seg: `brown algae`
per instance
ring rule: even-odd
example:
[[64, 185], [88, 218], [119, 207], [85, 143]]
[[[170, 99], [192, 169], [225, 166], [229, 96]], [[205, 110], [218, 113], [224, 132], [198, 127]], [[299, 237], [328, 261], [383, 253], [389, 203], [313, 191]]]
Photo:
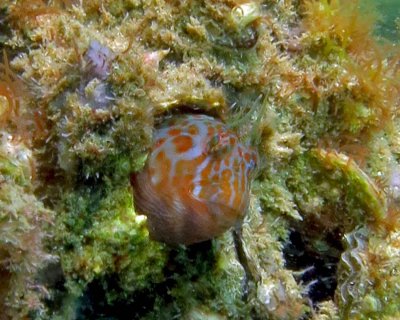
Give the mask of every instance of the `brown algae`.
[[[5, 280], [0, 289], [0, 305], [7, 319], [31, 317], [35, 319], [116, 317], [127, 310], [133, 319], [183, 318], [338, 319], [399, 318], [399, 213], [395, 176], [399, 163], [400, 50], [397, 45], [375, 35], [376, 17], [374, 8], [365, 12], [357, 0], [219, 1], [89, 0], [5, 0], [0, 5], [0, 118], [2, 143], [0, 150], [0, 210], [3, 214], [0, 239], [0, 271]], [[144, 167], [153, 142], [153, 132], [158, 125], [171, 116], [189, 112], [221, 118], [242, 143], [251, 144], [260, 153], [260, 171], [251, 189], [248, 214], [234, 237], [229, 231], [210, 241], [187, 247], [172, 248], [149, 238], [145, 217], [136, 212], [129, 176]]]

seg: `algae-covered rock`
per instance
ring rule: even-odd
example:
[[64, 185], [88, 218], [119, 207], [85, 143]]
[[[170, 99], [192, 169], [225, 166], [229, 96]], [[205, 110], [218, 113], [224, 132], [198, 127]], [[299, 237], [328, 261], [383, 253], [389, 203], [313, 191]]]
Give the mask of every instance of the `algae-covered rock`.
[[31, 314], [41, 314], [45, 309], [42, 299], [48, 295], [48, 289], [38, 281], [37, 274], [47, 263], [56, 259], [45, 247], [45, 242], [50, 235], [48, 227], [52, 224], [53, 213], [44, 207], [43, 203], [33, 194], [32, 177], [34, 173], [33, 165], [34, 161], [31, 150], [21, 143], [14, 142], [7, 132], [1, 131], [0, 136], [0, 248], [0, 272], [1, 276], [0, 297], [0, 304], [2, 312], [1, 319], [19, 319], [24, 318]]
[[155, 283], [163, 280], [162, 270], [165, 263], [167, 250], [163, 245], [149, 240], [148, 233], [145, 222], [147, 217], [136, 214], [134, 210], [130, 188], [125, 186], [113, 186], [114, 190], [109, 190], [110, 185], [105, 182], [106, 186], [90, 187], [83, 186], [74, 192], [67, 195], [64, 200], [64, 205], [57, 218], [56, 224], [58, 228], [55, 241], [60, 243], [61, 249], [60, 254], [62, 267], [68, 279], [79, 279], [83, 286], [98, 277], [114, 273], [118, 275], [118, 280], [121, 287], [128, 292], [141, 289], [149, 283]]
[[[0, 271], [4, 280], [0, 290], [0, 306], [8, 316], [53, 319], [174, 319], [396, 319], [399, 315], [397, 270], [400, 266], [397, 239], [399, 231], [400, 84], [399, 45], [377, 34], [384, 23], [376, 19], [375, 9], [355, 0], [236, 1], [92, 0], [85, 1], [5, 0], [0, 5], [0, 124], [2, 131], [0, 150]], [[129, 176], [143, 168], [153, 142], [152, 134], [164, 119], [184, 113], [201, 113], [223, 120], [244, 144], [251, 144], [259, 153], [258, 173], [252, 185], [250, 206], [243, 223], [214, 240], [188, 247], [170, 247], [149, 238], [145, 217], [136, 211]], [[59, 256], [59, 260], [38, 272], [51, 256]]]
[[[345, 235], [346, 250], [342, 253], [339, 268], [339, 281], [336, 296], [339, 305], [340, 315], [342, 319], [362, 319], [379, 318], [386, 319], [395, 318], [400, 316], [400, 311], [398, 305], [398, 289], [399, 277], [398, 270], [399, 257], [398, 232], [394, 232], [387, 235], [380, 235], [364, 228], [355, 230], [351, 233]], [[378, 269], [376, 265], [382, 266]]]

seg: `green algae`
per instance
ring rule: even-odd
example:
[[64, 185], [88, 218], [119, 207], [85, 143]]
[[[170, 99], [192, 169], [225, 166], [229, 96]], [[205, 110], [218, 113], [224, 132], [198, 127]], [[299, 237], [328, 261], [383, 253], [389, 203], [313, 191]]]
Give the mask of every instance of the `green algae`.
[[358, 167], [356, 163], [346, 156], [341, 154], [324, 150], [312, 150], [313, 155], [317, 158], [326, 169], [331, 170], [339, 170], [347, 182], [341, 183], [346, 186], [349, 197], [359, 200], [367, 208], [370, 213], [378, 222], [383, 220], [385, 217], [387, 209], [385, 197], [383, 193], [367, 175]]
[[[1, 123], [20, 149], [27, 150], [35, 168], [9, 152], [1, 152], [0, 170], [3, 181], [0, 185], [1, 212], [15, 220], [2, 222], [2, 244], [26, 231], [39, 239], [38, 246], [26, 250], [26, 256], [40, 266], [45, 263], [43, 226], [33, 222], [43, 216], [55, 216], [52, 228], [46, 229], [48, 253], [59, 257], [59, 285], [42, 283], [49, 296], [35, 295], [34, 307], [17, 303], [10, 313], [50, 319], [92, 318], [102, 316], [118, 318], [119, 310], [130, 310], [132, 318], [163, 319], [179, 318], [188, 319], [252, 318], [285, 319], [313, 318], [320, 319], [398, 317], [398, 206], [395, 193], [400, 144], [398, 135], [399, 53], [397, 46], [377, 42], [372, 35], [375, 29], [371, 15], [361, 15], [356, 2], [332, 1], [133, 1], [8, 1], [1, 4], [0, 20], [6, 19], [8, 27], [0, 32], [0, 45], [10, 56], [10, 65], [4, 60], [0, 70]], [[187, 111], [207, 113], [225, 120], [242, 138], [254, 144], [259, 150], [261, 162], [257, 178], [253, 185], [253, 196], [239, 241], [228, 232], [210, 243], [191, 248], [169, 248], [148, 238], [145, 218], [135, 211], [128, 175], [144, 166], [155, 125], [170, 114]], [[30, 268], [26, 278], [20, 276], [27, 267], [24, 259], [7, 270], [7, 279], [18, 279], [16, 283], [8, 282], [0, 296], [10, 309], [10, 296], [3, 299], [3, 292], [33, 293], [26, 284], [38, 271], [39, 267]], [[320, 262], [337, 264], [329, 274], [336, 280], [336, 291], [321, 301], [313, 286], [323, 282], [321, 273], [310, 279], [304, 276], [311, 265]], [[93, 39], [112, 51], [108, 76], [100, 79], [90, 70], [87, 52]], [[305, 266], [298, 262], [290, 263], [287, 246], [299, 246], [290, 237], [293, 232], [300, 234], [315, 259]], [[24, 216], [27, 203], [32, 203], [32, 216]], [[16, 247], [26, 247], [25, 243], [14, 242]], [[16, 90], [23, 84], [28, 90]]]
[[[131, 190], [125, 186], [111, 185], [107, 182], [105, 187], [83, 187], [78, 189], [73, 193], [68, 194], [64, 201], [65, 205], [63, 212], [57, 218], [57, 225], [61, 228], [57, 233], [56, 241], [62, 245], [63, 249], [60, 253], [63, 271], [72, 278], [81, 278], [83, 285], [90, 282], [96, 277], [109, 273], [117, 273], [122, 288], [127, 291], [132, 291], [143, 288], [148, 283], [162, 280], [162, 269], [165, 263], [166, 252], [163, 246], [154, 242], [150, 242], [145, 224], [146, 217], [135, 214], [132, 201]], [[153, 267], [151, 269], [147, 268], [148, 263]], [[108, 190], [111, 186], [114, 190]]]
[[37, 274], [47, 263], [56, 259], [45, 247], [46, 238], [50, 235], [48, 228], [53, 218], [53, 212], [45, 208], [42, 202], [33, 195], [32, 178], [32, 151], [23, 145], [13, 142], [11, 137], [6, 132], [1, 132], [0, 165], [0, 262], [1, 285], [0, 289], [2, 316], [17, 319], [22, 318], [29, 313], [41, 314], [45, 308], [42, 299], [47, 295], [47, 290], [37, 279]]

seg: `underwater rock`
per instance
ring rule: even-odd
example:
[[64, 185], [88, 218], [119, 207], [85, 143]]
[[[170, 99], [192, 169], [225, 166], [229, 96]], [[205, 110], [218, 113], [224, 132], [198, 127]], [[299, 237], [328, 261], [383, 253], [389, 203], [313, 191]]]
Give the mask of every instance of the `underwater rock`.
[[34, 161], [31, 150], [21, 143], [14, 142], [9, 134], [3, 131], [0, 134], [0, 275], [1, 279], [0, 290], [0, 319], [21, 319], [28, 318], [28, 314], [40, 313], [44, 310], [43, 300], [48, 294], [47, 288], [40, 283], [37, 278], [37, 272], [49, 262], [56, 260], [55, 256], [49, 253], [45, 247], [45, 241], [50, 235], [48, 228], [53, 220], [53, 212], [45, 208], [43, 204], [33, 193], [32, 176], [34, 172], [33, 165]]
[[398, 266], [400, 261], [399, 234], [397, 230], [387, 235], [380, 234], [374, 230], [365, 227], [344, 235], [344, 244], [347, 248], [342, 254], [338, 270], [338, 289], [335, 295], [335, 299], [339, 307], [340, 319], [398, 319], [400, 315], [398, 288], [400, 278], [398, 270]]
[[105, 83], [96, 78], [92, 79], [84, 89], [84, 92], [81, 98], [83, 104], [87, 104], [94, 109], [104, 109], [110, 106], [110, 105], [115, 99], [113, 94], [109, 86]]
[[248, 205], [251, 174], [256, 167], [257, 153], [239, 142], [237, 136], [232, 132], [221, 122], [205, 115], [188, 115], [183, 117], [175, 117], [167, 121], [155, 134], [153, 147], [146, 166], [142, 172], [132, 176], [132, 182], [134, 186], [135, 203], [139, 211], [147, 215], [150, 233], [153, 238], [171, 244], [190, 244], [207, 240], [219, 235], [239, 221], [244, 215]]
[[[133, 319], [176, 319], [213, 316], [230, 319], [368, 319], [398, 319], [399, 247], [398, 168], [400, 151], [399, 90], [399, 47], [376, 39], [375, 22], [356, 0], [318, 1], [203, 0], [173, 1], [90, 0], [86, 1], [3, 0], [0, 5], [0, 20], [5, 22], [7, 31], [0, 31], [0, 47], [5, 51], [0, 67], [0, 122], [13, 137], [12, 144], [22, 141], [35, 159], [36, 175], [28, 189], [5, 172], [5, 182], [0, 185], [1, 213], [10, 208], [19, 213], [14, 220], [4, 219], [4, 226], [11, 233], [2, 233], [3, 238], [38, 235], [42, 232], [9, 229], [10, 224], [20, 226], [27, 207], [40, 215], [42, 202], [57, 214], [48, 243], [51, 255], [59, 255], [65, 284], [49, 287], [48, 316], [32, 315], [32, 319], [118, 319], [122, 309]], [[241, 137], [248, 136], [265, 160], [251, 192], [254, 196], [243, 224], [243, 252], [247, 257], [247, 266], [238, 256], [229, 231], [216, 240], [200, 243], [195, 255], [192, 246], [172, 248], [150, 240], [145, 217], [135, 212], [129, 177], [142, 168], [151, 145], [155, 119], [182, 106], [220, 118]], [[12, 153], [4, 155], [5, 170], [30, 170], [26, 163], [16, 160]], [[104, 289], [96, 297], [96, 303], [78, 298], [96, 284]], [[167, 205], [182, 194], [174, 184], [168, 182], [161, 191], [168, 192]], [[216, 141], [210, 148], [211, 154], [229, 155], [233, 151]], [[221, 174], [215, 186], [206, 178], [210, 194], [225, 184]], [[328, 293], [316, 294], [320, 283], [332, 284]], [[297, 245], [291, 236], [295, 233], [301, 236], [304, 246]], [[22, 261], [35, 261], [28, 250]], [[289, 258], [284, 249], [290, 246], [294, 252]], [[233, 212], [240, 222], [242, 213], [235, 208]], [[12, 290], [18, 298], [27, 291]], [[15, 274], [21, 276], [26, 269], [21, 268]], [[31, 218], [27, 226], [37, 225]], [[359, 236], [358, 230], [365, 230], [365, 235]], [[203, 208], [211, 205], [204, 199]], [[84, 315], [79, 304], [86, 306]]]

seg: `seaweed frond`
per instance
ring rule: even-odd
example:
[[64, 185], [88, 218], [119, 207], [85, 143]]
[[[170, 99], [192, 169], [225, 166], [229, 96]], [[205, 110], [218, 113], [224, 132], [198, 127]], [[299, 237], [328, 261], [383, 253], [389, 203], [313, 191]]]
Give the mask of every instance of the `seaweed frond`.
[[33, 96], [25, 82], [16, 74], [12, 70], [9, 63], [8, 57], [5, 50], [3, 50], [3, 61], [0, 65], [0, 97], [3, 97], [2, 107], [0, 111], [0, 126], [9, 130], [9, 132], [13, 134], [15, 138], [23, 140], [29, 146], [34, 138], [41, 138], [45, 136], [46, 132], [46, 126], [43, 112], [38, 109], [28, 109], [27, 107], [32, 100]]
[[53, 5], [49, 5], [43, 0], [20, 0], [15, 5], [10, 7], [9, 13], [8, 17], [10, 22], [16, 27], [23, 28], [27, 23], [31, 23], [36, 21], [39, 16], [51, 14], [52, 15], [61, 13], [61, 9], [58, 7]]
[[304, 21], [307, 30], [314, 33], [318, 33], [322, 35], [328, 36], [349, 52], [355, 54], [369, 51], [370, 46], [373, 41], [371, 36], [377, 17], [375, 10], [369, 10], [361, 13], [359, 7], [359, 0], [344, 1], [340, 0], [324, 0], [320, 1], [310, 0], [305, 0], [303, 4], [306, 17]]
[[23, 90], [24, 86], [21, 86], [22, 81], [13, 73], [10, 67], [7, 55], [4, 49], [3, 52], [3, 63], [0, 63], [0, 96], [6, 97], [7, 104], [0, 115], [0, 124], [4, 126], [7, 121], [10, 120], [13, 115], [16, 116], [19, 114], [20, 102], [20, 97], [24, 94]]
[[[333, 97], [334, 115], [339, 120], [342, 133], [356, 137], [362, 137], [383, 129], [389, 124], [400, 105], [399, 95], [400, 91], [400, 48], [393, 44], [380, 43], [373, 33], [377, 16], [376, 10], [360, 9], [359, 0], [344, 1], [340, 0], [324, 1], [305, 0], [303, 4], [304, 14], [303, 24], [308, 33], [306, 38], [312, 41], [310, 54], [317, 52], [320, 60], [330, 62], [330, 69], [334, 70], [335, 63], [341, 71], [333, 78], [329, 80], [331, 84], [326, 95]], [[323, 78], [328, 76], [321, 74]]]

